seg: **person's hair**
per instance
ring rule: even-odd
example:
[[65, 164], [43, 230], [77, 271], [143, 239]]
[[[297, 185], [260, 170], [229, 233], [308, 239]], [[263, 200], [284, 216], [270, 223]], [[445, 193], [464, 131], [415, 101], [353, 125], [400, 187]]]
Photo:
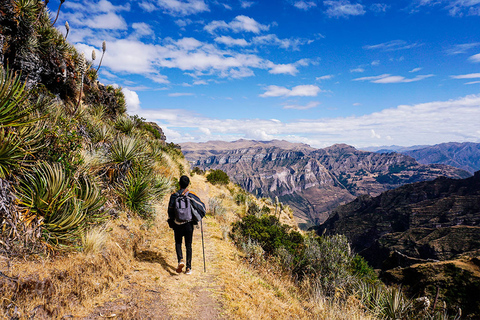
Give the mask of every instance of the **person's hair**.
[[189, 177], [184, 175], [180, 177], [179, 184], [182, 189], [183, 189], [187, 188], [190, 182], [190, 179], [188, 178]]

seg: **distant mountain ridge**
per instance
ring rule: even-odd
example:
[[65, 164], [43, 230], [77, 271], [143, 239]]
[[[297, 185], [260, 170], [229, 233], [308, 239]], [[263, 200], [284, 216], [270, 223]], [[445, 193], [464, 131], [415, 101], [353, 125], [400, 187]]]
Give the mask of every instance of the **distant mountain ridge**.
[[429, 146], [414, 146], [408, 147], [396, 146], [368, 147], [361, 150], [371, 151], [379, 153], [384, 153], [395, 152], [404, 154], [412, 157], [422, 164], [441, 164], [450, 165], [467, 171], [473, 174], [476, 171], [480, 170], [480, 143], [464, 142], [465, 143], [451, 142]]
[[321, 223], [328, 218], [329, 213], [339, 205], [353, 200], [358, 196], [363, 194], [378, 195], [382, 192], [409, 183], [434, 179], [440, 176], [455, 178], [464, 178], [470, 176], [468, 172], [445, 165], [421, 165], [411, 157], [397, 153], [383, 154], [358, 150], [351, 146], [340, 144], [322, 149], [316, 149], [304, 144], [294, 144], [284, 141], [275, 141], [265, 142], [241, 140], [232, 143], [220, 142], [213, 142], [198, 144], [181, 144], [185, 157], [192, 165], [205, 169], [220, 169], [226, 172], [234, 182], [239, 184], [248, 191], [259, 196], [273, 197], [278, 196], [280, 200], [292, 207], [300, 224], [304, 223], [308, 226]]

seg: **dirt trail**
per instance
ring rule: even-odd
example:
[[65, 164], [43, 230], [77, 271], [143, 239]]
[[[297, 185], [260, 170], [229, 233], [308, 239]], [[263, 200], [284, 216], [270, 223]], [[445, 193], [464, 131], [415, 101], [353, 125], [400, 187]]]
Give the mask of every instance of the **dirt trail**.
[[[166, 221], [166, 210], [161, 208], [160, 215], [164, 214], [165, 219], [159, 217], [156, 226], [147, 231], [143, 243], [140, 243], [136, 251], [135, 262], [131, 272], [127, 273], [111, 292], [107, 293], [109, 302], [98, 305], [85, 319], [115, 318], [120, 319], [223, 319], [220, 293], [221, 289], [217, 283], [218, 269], [221, 258], [216, 254], [215, 243], [222, 240], [212, 232], [212, 218], [205, 218], [203, 224], [206, 264], [206, 273], [204, 269], [202, 246], [202, 240], [200, 226], [194, 230], [192, 271], [192, 275], [177, 274], [175, 270], [177, 264], [174, 243], [173, 231], [168, 228]], [[197, 193], [204, 202], [208, 202], [207, 189]]]

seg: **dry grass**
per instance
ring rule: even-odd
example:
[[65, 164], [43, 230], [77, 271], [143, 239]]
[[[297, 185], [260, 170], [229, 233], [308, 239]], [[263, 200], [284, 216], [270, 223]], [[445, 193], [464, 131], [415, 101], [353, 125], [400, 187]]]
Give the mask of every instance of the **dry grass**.
[[83, 252], [86, 254], [96, 254], [102, 251], [106, 244], [108, 238], [108, 234], [105, 230], [109, 227], [96, 227], [86, 232], [82, 237]]
[[114, 315], [120, 319], [164, 318], [184, 319], [186, 314], [191, 318], [208, 319], [368, 319], [354, 300], [343, 304], [322, 299], [307, 299], [287, 276], [276, 270], [268, 269], [268, 264], [250, 265], [243, 255], [229, 240], [225, 240], [225, 226], [237, 219], [239, 207], [235, 204], [227, 188], [212, 186], [206, 183], [204, 177], [195, 175], [191, 179], [191, 188], [207, 204], [210, 197], [222, 198], [222, 204], [228, 211], [220, 221], [208, 216], [203, 223], [207, 272], [203, 272], [202, 245], [200, 228], [194, 231], [192, 275], [177, 274], [173, 232], [166, 223], [168, 196], [156, 207], [157, 215], [153, 225], [124, 214], [112, 224], [103, 250], [92, 250], [90, 254], [74, 253], [53, 259], [41, 258], [29, 262], [0, 259], [0, 271], [17, 282], [0, 276], [1, 317], [7, 318], [12, 316], [16, 305], [21, 319], [33, 316], [37, 318], [59, 318], [66, 315], [95, 318]]

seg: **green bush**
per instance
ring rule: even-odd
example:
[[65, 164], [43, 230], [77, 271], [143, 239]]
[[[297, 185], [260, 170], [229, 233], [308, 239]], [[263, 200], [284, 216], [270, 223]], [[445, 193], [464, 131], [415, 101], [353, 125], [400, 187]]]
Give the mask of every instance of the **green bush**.
[[206, 173], [203, 170], [198, 167], [194, 167], [191, 172], [193, 174], [203, 175]]
[[328, 296], [332, 296], [339, 290], [345, 295], [353, 293], [356, 282], [366, 280], [373, 284], [376, 278], [374, 271], [370, 268], [362, 258], [352, 253], [346, 237], [340, 235], [320, 237], [312, 233], [304, 236], [287, 225], [281, 224], [277, 218], [271, 215], [264, 215], [259, 218], [251, 214], [246, 216], [240, 221], [233, 224], [230, 236], [238, 247], [243, 249], [251, 247], [247, 244], [258, 245], [266, 258], [270, 258], [277, 262], [297, 280], [301, 283], [309, 283], [307, 291], [312, 289], [312, 293], [319, 291]]
[[212, 170], [206, 177], [208, 182], [215, 185], [217, 184], [224, 185], [228, 184], [230, 181], [230, 180], [227, 174], [223, 171], [219, 169], [215, 169], [217, 170]]

